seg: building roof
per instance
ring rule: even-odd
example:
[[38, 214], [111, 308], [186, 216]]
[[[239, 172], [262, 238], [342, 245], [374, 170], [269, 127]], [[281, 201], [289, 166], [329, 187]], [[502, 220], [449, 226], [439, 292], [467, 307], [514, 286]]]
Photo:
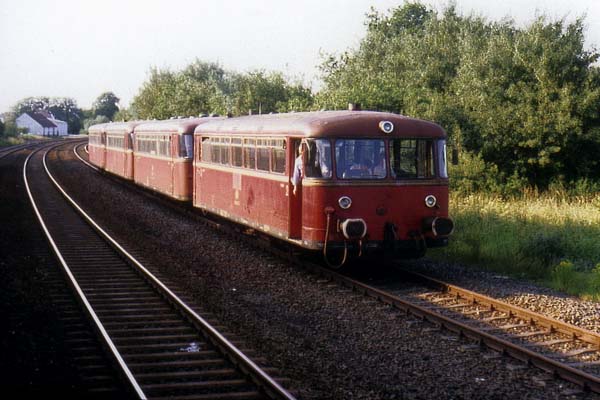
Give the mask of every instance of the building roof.
[[43, 127], [46, 128], [55, 128], [58, 126], [54, 123], [47, 117], [44, 114], [40, 113], [27, 112], [25, 113]]

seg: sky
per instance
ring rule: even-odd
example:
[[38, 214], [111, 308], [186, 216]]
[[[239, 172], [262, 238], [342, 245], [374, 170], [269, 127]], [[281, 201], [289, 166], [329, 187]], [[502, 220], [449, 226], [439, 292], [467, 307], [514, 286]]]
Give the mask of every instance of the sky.
[[[0, 112], [7, 111], [20, 100], [31, 96], [70, 97], [75, 99], [80, 108], [89, 108], [101, 93], [111, 91], [121, 98], [121, 106], [127, 106], [148, 77], [151, 67], [180, 70], [196, 59], [218, 63], [225, 69], [240, 72], [255, 70], [277, 71], [319, 89], [318, 67], [324, 54], [336, 54], [357, 47], [365, 34], [365, 16], [372, 7], [381, 12], [403, 5], [403, 0], [90, 0], [0, 0]], [[595, 0], [454, 0], [459, 12], [465, 15], [474, 14], [494, 21], [510, 17], [521, 27], [540, 15], [571, 21], [585, 15], [587, 49], [600, 48], [600, 0]], [[423, 0], [424, 3], [441, 12], [448, 4], [447, 0]]]

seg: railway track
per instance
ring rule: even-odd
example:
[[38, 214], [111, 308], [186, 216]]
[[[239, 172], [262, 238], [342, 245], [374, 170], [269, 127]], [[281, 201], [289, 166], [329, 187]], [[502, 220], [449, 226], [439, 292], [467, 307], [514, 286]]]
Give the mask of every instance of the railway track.
[[[545, 371], [554, 376], [578, 385], [584, 390], [600, 394], [600, 334], [550, 318], [538, 313], [414, 272], [394, 267], [402, 276], [401, 288], [391, 288], [385, 283], [371, 285], [361, 278], [357, 279], [310, 262], [299, 262], [301, 266], [324, 278], [322, 282], [327, 285], [332, 282], [402, 311], [407, 316], [432, 325], [434, 330], [452, 332], [475, 346], [490, 349]], [[283, 257], [290, 257], [285, 253], [279, 253]]]
[[32, 153], [25, 163], [23, 174], [29, 196], [42, 227], [86, 313], [93, 322], [99, 336], [120, 375], [137, 398], [182, 398], [239, 399], [264, 398], [293, 399], [292, 395], [265, 371], [229, 341], [206, 319], [196, 313], [102, 230], [65, 192], [51, 174], [46, 163], [47, 150]]
[[[417, 274], [402, 270], [404, 279], [409, 280], [413, 285], [402, 290], [394, 290], [384, 285], [373, 286], [360, 279], [355, 279], [301, 258], [296, 254], [272, 246], [270, 241], [251, 239], [252, 244], [302, 268], [307, 269], [320, 276], [323, 284], [336, 284], [388, 304], [421, 321], [433, 324], [434, 329], [453, 332], [478, 347], [486, 347], [546, 371], [552, 375], [580, 385], [584, 389], [600, 394], [600, 377], [597, 371], [590, 371], [600, 366], [600, 335], [491, 298], [486, 296]], [[191, 215], [209, 225], [239, 238], [239, 229], [200, 216], [196, 213]], [[429, 289], [415, 289], [414, 284], [424, 285]], [[189, 210], [170, 205], [190, 215]]]
[[33, 142], [28, 142], [23, 144], [4, 147], [0, 148], [0, 159], [15, 153], [15, 152], [35, 146], [41, 143], [39, 141], [35, 141]]

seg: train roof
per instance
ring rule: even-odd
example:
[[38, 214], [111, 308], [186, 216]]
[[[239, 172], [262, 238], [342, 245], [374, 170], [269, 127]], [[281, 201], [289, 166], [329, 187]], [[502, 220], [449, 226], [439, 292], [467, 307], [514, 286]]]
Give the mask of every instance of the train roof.
[[196, 127], [209, 121], [214, 121], [216, 117], [192, 117], [188, 118], [176, 118], [167, 120], [153, 121], [147, 121], [138, 125], [134, 129], [135, 133], [141, 133], [145, 134], [158, 133], [156, 134], [165, 133], [192, 134]]
[[[320, 111], [316, 112], [309, 112], [257, 115], [215, 120], [209, 121], [196, 127], [195, 134], [216, 134], [277, 135], [315, 137], [344, 136], [379, 137], [383, 136], [402, 137], [433, 137], [446, 138], [446, 132], [437, 124], [392, 113], [369, 111]], [[384, 133], [380, 126], [383, 121], [390, 121], [393, 125], [393, 130], [389, 133]]]
[[107, 123], [100, 123], [102, 124], [97, 124], [89, 126], [88, 129], [88, 133], [100, 133], [105, 132], [105, 126], [109, 124]]
[[133, 132], [134, 128], [139, 125], [149, 121], [145, 121], [140, 121], [115, 122], [113, 122], [104, 124], [103, 128], [106, 133], [129, 133]]

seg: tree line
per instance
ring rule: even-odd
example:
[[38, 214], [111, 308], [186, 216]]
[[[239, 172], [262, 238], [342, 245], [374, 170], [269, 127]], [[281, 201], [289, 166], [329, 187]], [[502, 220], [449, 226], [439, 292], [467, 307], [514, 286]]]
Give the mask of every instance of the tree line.
[[455, 189], [470, 191], [482, 190], [509, 193], [530, 185], [545, 189], [555, 184], [564, 187], [575, 185], [587, 191], [600, 189], [600, 83], [597, 51], [584, 49], [584, 18], [579, 18], [571, 22], [538, 17], [526, 26], [517, 26], [512, 20], [489, 21], [480, 16], [460, 15], [452, 5], [439, 12], [418, 2], [411, 2], [383, 13], [372, 10], [365, 18], [366, 34], [357, 47], [340, 53], [324, 55], [320, 67], [322, 87], [316, 94], [302, 82], [285, 77], [282, 73], [259, 70], [242, 73], [226, 70], [218, 64], [197, 60], [181, 70], [153, 69], [127, 109], [113, 109], [110, 114], [66, 112], [66, 117], [92, 122], [96, 119], [156, 119], [204, 114], [235, 115], [345, 108], [349, 102], [360, 103], [363, 109], [389, 111], [436, 122], [447, 130], [451, 147], [459, 152], [459, 164], [452, 168]]

